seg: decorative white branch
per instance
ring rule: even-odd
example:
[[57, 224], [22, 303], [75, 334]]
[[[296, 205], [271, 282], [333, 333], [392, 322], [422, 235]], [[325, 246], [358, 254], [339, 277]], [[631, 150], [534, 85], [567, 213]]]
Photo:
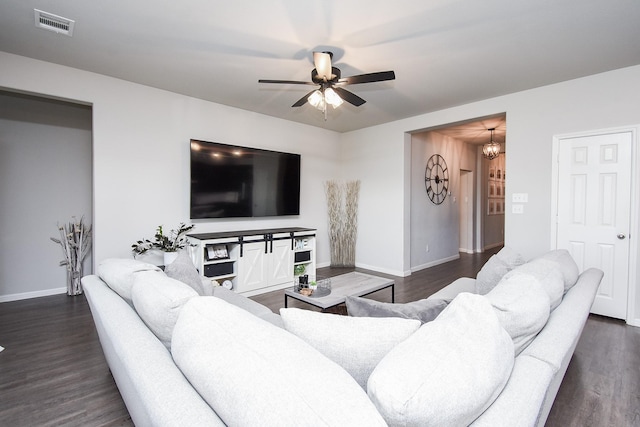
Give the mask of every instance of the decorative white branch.
[[355, 266], [355, 247], [357, 236], [357, 228], [358, 198], [360, 186], [360, 181], [350, 181], [345, 183], [341, 183], [334, 180], [330, 180], [325, 183], [325, 191], [327, 199], [327, 207], [329, 226], [329, 235], [331, 258], [331, 266]]
[[82, 293], [80, 282], [83, 269], [83, 262], [91, 247], [91, 231], [92, 227], [84, 224], [84, 216], [78, 222], [74, 216], [73, 219], [69, 224], [61, 225], [58, 224], [58, 230], [61, 238], [51, 238], [51, 240], [60, 245], [63, 253], [64, 259], [60, 262], [60, 266], [66, 266], [68, 280], [67, 283], [67, 295], [77, 295]]

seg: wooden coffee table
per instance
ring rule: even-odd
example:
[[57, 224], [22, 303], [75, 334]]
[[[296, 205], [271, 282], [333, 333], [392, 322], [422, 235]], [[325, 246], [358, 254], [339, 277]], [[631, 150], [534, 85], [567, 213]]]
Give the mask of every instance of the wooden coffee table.
[[288, 305], [288, 298], [292, 298], [309, 304], [322, 309], [323, 312], [328, 309], [339, 305], [345, 302], [347, 296], [362, 296], [370, 294], [386, 288], [391, 288], [391, 302], [395, 302], [395, 289], [393, 280], [368, 274], [357, 272], [351, 272], [342, 275], [331, 277], [331, 294], [321, 297], [305, 296], [295, 291], [293, 287], [285, 289], [285, 309]]

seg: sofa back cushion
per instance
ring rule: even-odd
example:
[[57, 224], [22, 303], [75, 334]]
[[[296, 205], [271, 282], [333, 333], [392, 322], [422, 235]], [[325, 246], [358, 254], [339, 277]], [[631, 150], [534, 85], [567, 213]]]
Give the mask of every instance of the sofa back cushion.
[[419, 328], [422, 323], [418, 320], [395, 318], [351, 317], [292, 308], [284, 308], [279, 310], [286, 330], [301, 338], [330, 359], [342, 366], [359, 384], [365, 391], [368, 377], [380, 360], [396, 345], [407, 338]]
[[515, 354], [518, 355], [536, 336], [545, 325], [549, 317], [550, 311], [550, 298], [540, 281], [531, 275], [520, 273], [505, 278], [485, 296], [493, 306], [498, 319], [503, 327], [509, 334], [514, 342]]
[[554, 262], [559, 271], [562, 273], [564, 284], [564, 293], [566, 293], [570, 288], [574, 286], [578, 279], [579, 273], [579, 269], [574, 259], [566, 249], [551, 250], [540, 257], [540, 258]]
[[195, 388], [228, 426], [335, 425], [385, 426], [384, 421], [360, 386], [346, 371], [298, 337], [216, 297], [193, 298], [184, 306], [174, 330], [171, 352], [177, 365]]
[[475, 284], [476, 288], [475, 290], [477, 294], [483, 295], [487, 293], [496, 286], [505, 274], [517, 267], [525, 263], [524, 258], [512, 249], [508, 247], [503, 247], [497, 254], [492, 256], [477, 274]]
[[98, 264], [97, 275], [114, 291], [130, 304], [132, 304], [131, 289], [133, 285], [135, 273], [146, 271], [161, 271], [160, 268], [152, 264], [142, 262], [134, 259], [116, 258], [110, 258], [102, 261]]
[[138, 272], [135, 276], [134, 283], [131, 291], [133, 304], [139, 316], [149, 328], [167, 348], [170, 348], [173, 330], [179, 314], [183, 306], [189, 299], [198, 296], [197, 292], [187, 285], [177, 280], [168, 277], [161, 271]]
[[193, 288], [198, 294], [202, 296], [206, 295], [203, 283], [203, 278], [199, 273], [186, 251], [181, 251], [173, 262], [166, 266], [164, 271], [167, 276], [183, 282]]
[[433, 321], [425, 324], [415, 333], [392, 349], [375, 368], [368, 381], [368, 394], [389, 425], [449, 426], [468, 425], [484, 411], [498, 396], [507, 382], [514, 363], [514, 346], [511, 338], [500, 324], [492, 306], [483, 296], [463, 292]]
[[505, 275], [504, 280], [516, 275], [526, 274], [535, 277], [539, 282], [547, 293], [550, 300], [550, 308], [552, 312], [561, 302], [564, 292], [564, 279], [562, 273], [558, 268], [557, 262], [541, 258], [538, 258], [516, 268]]

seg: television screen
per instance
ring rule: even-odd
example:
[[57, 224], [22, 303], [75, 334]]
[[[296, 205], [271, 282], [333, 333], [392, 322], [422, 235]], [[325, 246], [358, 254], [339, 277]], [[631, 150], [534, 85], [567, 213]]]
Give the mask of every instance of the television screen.
[[196, 140], [190, 140], [191, 168], [190, 215], [192, 219], [299, 215], [300, 185], [300, 155]]

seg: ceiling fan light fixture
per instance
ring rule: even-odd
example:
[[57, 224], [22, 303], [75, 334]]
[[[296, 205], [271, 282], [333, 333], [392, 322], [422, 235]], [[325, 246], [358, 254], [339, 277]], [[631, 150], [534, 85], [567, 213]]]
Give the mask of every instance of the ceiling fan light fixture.
[[331, 88], [327, 88], [325, 91], [325, 99], [327, 103], [331, 105], [334, 109], [338, 107], [344, 102], [340, 96]]
[[490, 143], [484, 144], [482, 149], [484, 157], [490, 160], [497, 158], [500, 154], [501, 148], [500, 144], [494, 141], [493, 134], [496, 128], [491, 128], [488, 129], [491, 133]]
[[320, 110], [323, 111], [325, 107], [325, 103], [324, 96], [320, 90], [316, 90], [308, 97], [308, 101], [311, 105]]

